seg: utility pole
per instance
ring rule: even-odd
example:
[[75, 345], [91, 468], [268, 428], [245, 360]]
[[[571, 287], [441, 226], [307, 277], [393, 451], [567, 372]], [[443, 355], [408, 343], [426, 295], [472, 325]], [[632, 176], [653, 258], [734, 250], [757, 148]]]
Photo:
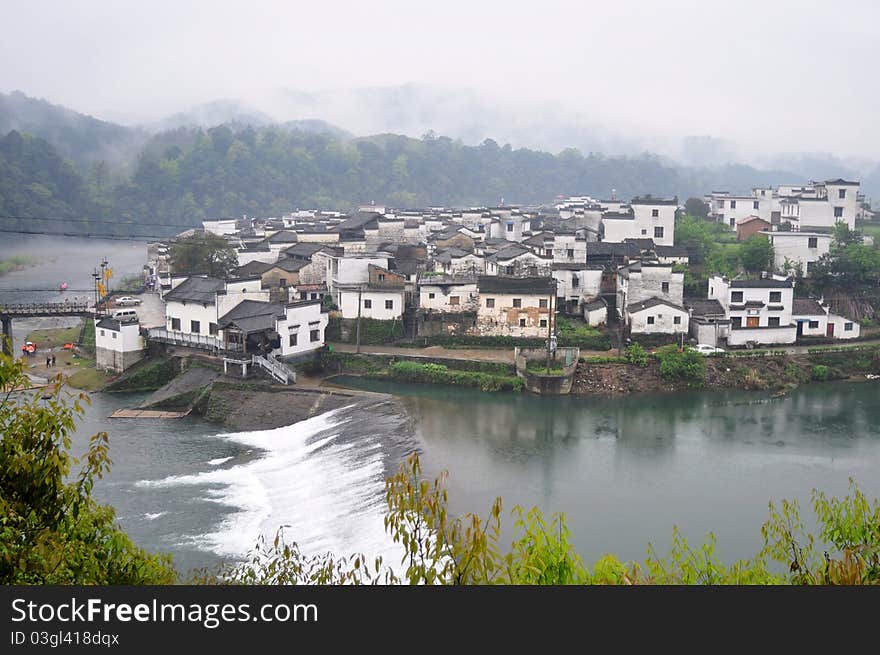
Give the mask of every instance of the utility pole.
[[362, 297], [363, 285], [358, 286], [358, 313], [356, 331], [356, 353], [360, 353], [360, 345], [361, 323], [361, 319]]
[[548, 300], [548, 307], [549, 311], [548, 316], [548, 328], [547, 353], [546, 374], [550, 374], [552, 344], [553, 340], [554, 318], [555, 314], [554, 309], [554, 296], [556, 296], [556, 288], [557, 282], [555, 278], [554, 279], [553, 291]]

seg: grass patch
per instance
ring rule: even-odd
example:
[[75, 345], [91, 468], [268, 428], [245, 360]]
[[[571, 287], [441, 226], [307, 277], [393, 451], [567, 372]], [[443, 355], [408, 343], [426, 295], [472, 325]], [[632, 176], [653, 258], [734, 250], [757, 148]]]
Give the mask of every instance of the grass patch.
[[174, 379], [179, 372], [179, 363], [173, 357], [155, 360], [143, 360], [134, 367], [128, 370], [123, 378], [112, 384], [108, 391], [121, 392], [129, 392], [152, 391], [158, 389]]
[[26, 340], [34, 342], [41, 348], [54, 348], [63, 346], [66, 343], [76, 343], [79, 337], [81, 326], [76, 326], [67, 328], [41, 329], [35, 330], [27, 335]]
[[6, 259], [0, 260], [0, 275], [15, 271], [22, 270], [27, 267], [36, 265], [37, 260], [26, 256], [15, 255]]
[[456, 386], [476, 387], [484, 391], [497, 391], [506, 390], [521, 391], [524, 387], [523, 381], [519, 377], [484, 373], [480, 372], [451, 370], [447, 366], [438, 364], [422, 364], [406, 361], [399, 361], [390, 365], [385, 373], [375, 374], [376, 377], [386, 377], [394, 380], [410, 382], [440, 384], [444, 384]]
[[531, 373], [538, 375], [552, 375], [561, 376], [564, 372], [564, 367], [560, 366], [555, 362], [552, 362], [548, 373], [546, 362], [542, 362], [539, 360], [529, 360], [527, 363], [526, 370]]
[[67, 378], [67, 384], [72, 387], [87, 391], [96, 391], [102, 389], [111, 379], [111, 375], [93, 367], [82, 368]]

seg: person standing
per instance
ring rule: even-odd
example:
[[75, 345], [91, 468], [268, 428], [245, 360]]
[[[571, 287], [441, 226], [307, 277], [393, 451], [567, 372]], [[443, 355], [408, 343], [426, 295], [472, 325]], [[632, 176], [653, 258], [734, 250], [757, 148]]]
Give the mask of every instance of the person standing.
[[51, 364], [51, 356], [47, 356], [46, 361], [46, 365], [47, 369], [50, 368]]

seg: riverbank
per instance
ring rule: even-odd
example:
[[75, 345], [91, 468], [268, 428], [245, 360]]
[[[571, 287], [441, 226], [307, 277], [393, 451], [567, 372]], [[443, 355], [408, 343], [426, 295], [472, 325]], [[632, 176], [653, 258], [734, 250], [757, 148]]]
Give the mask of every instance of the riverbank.
[[[45, 385], [50, 380], [60, 375], [66, 384], [73, 388], [85, 391], [99, 391], [114, 379], [114, 374], [96, 369], [94, 357], [94, 329], [84, 330], [82, 324], [76, 326], [33, 330], [26, 335], [25, 340], [37, 344], [37, 351], [29, 357], [26, 372], [35, 389]], [[54, 364], [47, 364], [47, 357], [55, 357]], [[78, 344], [73, 348], [64, 348], [65, 344]], [[79, 344], [81, 335], [83, 343]]]

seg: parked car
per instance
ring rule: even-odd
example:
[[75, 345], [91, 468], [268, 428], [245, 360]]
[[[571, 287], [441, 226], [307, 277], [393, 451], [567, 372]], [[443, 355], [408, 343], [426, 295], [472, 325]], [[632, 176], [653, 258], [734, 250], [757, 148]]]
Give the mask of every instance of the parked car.
[[698, 353], [705, 355], [713, 355], [722, 354], [725, 352], [723, 349], [706, 344], [697, 344], [694, 348]]
[[111, 318], [120, 322], [134, 322], [139, 320], [138, 316], [136, 311], [132, 309], [117, 309], [112, 313]]
[[118, 306], [135, 306], [141, 303], [140, 299], [134, 297], [128, 296], [124, 296], [115, 299], [114, 303]]

